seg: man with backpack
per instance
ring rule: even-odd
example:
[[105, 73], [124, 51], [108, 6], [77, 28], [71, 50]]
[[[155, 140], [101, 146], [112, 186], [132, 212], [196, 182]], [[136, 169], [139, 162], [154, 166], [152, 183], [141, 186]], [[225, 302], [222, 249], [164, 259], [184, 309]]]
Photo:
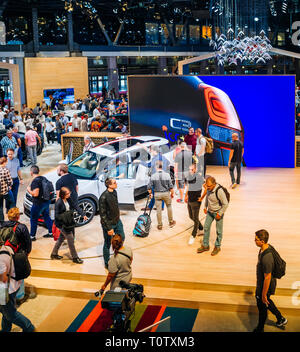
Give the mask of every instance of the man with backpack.
[[216, 220], [216, 228], [217, 236], [214, 249], [211, 254], [213, 256], [217, 255], [221, 249], [221, 243], [223, 235], [223, 224], [224, 214], [228, 206], [229, 202], [230, 196], [227, 190], [222, 186], [216, 183], [215, 177], [208, 176], [206, 180], [205, 187], [207, 191], [204, 213], [206, 214], [206, 219], [204, 225], [204, 234], [202, 246], [198, 248], [197, 253], [202, 253], [210, 249], [209, 245], [210, 233], [211, 226], [213, 221]]
[[264, 332], [264, 326], [267, 316], [267, 311], [270, 310], [272, 314], [276, 316], [277, 320], [276, 325], [278, 327], [282, 327], [287, 324], [288, 321], [282, 315], [270, 298], [270, 296], [275, 294], [276, 284], [276, 278], [281, 278], [285, 273], [285, 268], [286, 264], [279, 255], [277, 251], [270, 245], [268, 243], [269, 235], [266, 230], [260, 230], [255, 232], [255, 243], [260, 249], [258, 257], [258, 261], [256, 271], [257, 280], [256, 289], [256, 297], [259, 314], [259, 319], [257, 327], [255, 328], [253, 332]]
[[50, 217], [49, 212], [49, 208], [51, 200], [54, 194], [54, 188], [51, 182], [44, 177], [39, 175], [39, 168], [36, 164], [30, 167], [30, 174], [33, 179], [31, 185], [27, 189], [28, 193], [32, 196], [32, 204], [30, 216], [30, 220], [31, 228], [30, 232], [31, 240], [34, 241], [36, 240], [36, 234], [39, 216], [43, 216], [46, 225], [48, 229], [49, 233], [43, 236], [47, 238], [53, 237], [52, 231], [52, 227], [53, 223]]
[[13, 208], [9, 210], [8, 215], [9, 221], [1, 223], [0, 234], [0, 283], [7, 283], [7, 288], [3, 288], [8, 294], [8, 299], [5, 304], [0, 305], [0, 311], [3, 315], [2, 320], [2, 332], [10, 332], [13, 324], [14, 324], [22, 328], [23, 332], [33, 332], [35, 329], [30, 320], [17, 311], [16, 306], [16, 302], [17, 296], [22, 288], [23, 279], [27, 277], [30, 273], [30, 265], [22, 265], [25, 264], [24, 257], [28, 264], [27, 256], [31, 250], [31, 242], [27, 226], [19, 223], [20, 213], [18, 208]]
[[[18, 208], [14, 207], [9, 210], [7, 216], [8, 214], [8, 221], [1, 222], [0, 229], [0, 246], [4, 245], [8, 239], [15, 249], [16, 247], [18, 252], [24, 251], [28, 256], [31, 251], [32, 247], [32, 243], [28, 229], [26, 225], [19, 222], [20, 218], [20, 212]], [[17, 304], [24, 301], [25, 295], [24, 280], [22, 280], [20, 287], [16, 296]]]

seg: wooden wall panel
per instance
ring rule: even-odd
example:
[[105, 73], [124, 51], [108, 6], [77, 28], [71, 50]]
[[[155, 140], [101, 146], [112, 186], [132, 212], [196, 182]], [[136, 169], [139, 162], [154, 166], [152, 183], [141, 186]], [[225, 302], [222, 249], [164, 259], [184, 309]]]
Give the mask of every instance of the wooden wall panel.
[[85, 98], [89, 92], [88, 77], [88, 66], [87, 57], [65, 57], [63, 58], [25, 58], [25, 81], [27, 101], [27, 106], [33, 108], [34, 108], [37, 102], [42, 102], [43, 98], [43, 89], [68, 88], [74, 88], [75, 99], [80, 98]]

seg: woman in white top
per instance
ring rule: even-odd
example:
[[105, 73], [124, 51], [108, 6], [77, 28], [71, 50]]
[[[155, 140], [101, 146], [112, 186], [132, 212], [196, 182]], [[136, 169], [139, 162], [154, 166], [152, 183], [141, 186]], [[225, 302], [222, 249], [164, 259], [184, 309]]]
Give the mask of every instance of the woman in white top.
[[54, 131], [56, 127], [55, 126], [51, 120], [50, 119], [46, 119], [46, 124], [45, 131], [47, 139], [47, 142], [49, 145], [51, 140], [52, 144], [54, 143]]
[[113, 99], [108, 106], [107, 106], [109, 110], [109, 116], [110, 116], [116, 113], [116, 109]]

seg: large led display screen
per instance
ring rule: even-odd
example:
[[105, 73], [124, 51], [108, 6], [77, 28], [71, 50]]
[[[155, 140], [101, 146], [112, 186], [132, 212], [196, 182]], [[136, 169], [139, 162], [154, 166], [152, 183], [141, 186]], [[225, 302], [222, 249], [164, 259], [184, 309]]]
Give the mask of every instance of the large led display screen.
[[208, 155], [208, 164], [219, 165], [227, 165], [229, 156], [232, 133], [237, 132], [244, 144], [245, 150], [243, 164], [248, 167], [295, 167], [295, 76], [291, 75], [279, 76], [231, 76], [128, 76], [130, 135], [151, 135], [164, 137], [169, 140], [170, 145], [174, 145], [179, 138], [187, 134], [189, 127], [201, 128], [204, 135], [213, 139], [214, 143], [214, 152]]
[[75, 99], [74, 94], [74, 88], [66, 88], [64, 89], [45, 89], [44, 92], [44, 99], [47, 105], [48, 104], [49, 106], [50, 102], [50, 95], [52, 95], [54, 100], [58, 101], [62, 99], [63, 99], [63, 104], [74, 103]]

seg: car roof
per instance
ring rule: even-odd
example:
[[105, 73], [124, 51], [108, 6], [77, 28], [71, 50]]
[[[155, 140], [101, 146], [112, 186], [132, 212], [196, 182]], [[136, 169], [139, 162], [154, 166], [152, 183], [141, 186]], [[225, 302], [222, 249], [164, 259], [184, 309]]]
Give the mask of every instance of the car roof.
[[[149, 147], [153, 145], [163, 145], [168, 144], [168, 140], [164, 138], [155, 136], [127, 136], [125, 137], [120, 137], [108, 142], [99, 145], [94, 147], [90, 151], [98, 154], [107, 156], [114, 157], [126, 152], [132, 151], [140, 148], [141, 146], [137, 145], [138, 142], [144, 146]], [[122, 149], [120, 152], [117, 145], [121, 145]], [[132, 146], [131, 143], [129, 143], [132, 142]]]

